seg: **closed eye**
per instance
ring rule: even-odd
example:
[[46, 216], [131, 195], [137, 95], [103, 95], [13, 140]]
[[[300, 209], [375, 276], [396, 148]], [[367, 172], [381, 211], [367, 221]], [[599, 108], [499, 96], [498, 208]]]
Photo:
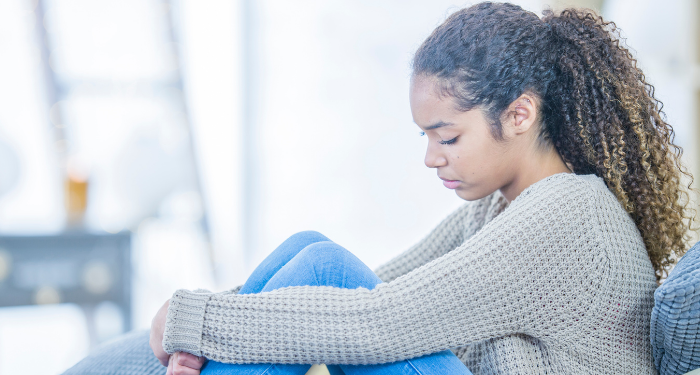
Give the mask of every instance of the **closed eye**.
[[455, 137], [455, 138], [448, 140], [442, 140], [438, 142], [443, 145], [448, 145], [453, 144], [457, 141], [458, 137]]

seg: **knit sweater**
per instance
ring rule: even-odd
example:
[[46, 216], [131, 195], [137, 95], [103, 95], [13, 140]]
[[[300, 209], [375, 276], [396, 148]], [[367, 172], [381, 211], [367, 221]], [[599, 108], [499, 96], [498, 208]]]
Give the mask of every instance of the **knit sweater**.
[[509, 204], [500, 192], [461, 206], [418, 243], [376, 271], [384, 282], [372, 290], [309, 286], [289, 287], [266, 293], [237, 295], [237, 290], [221, 293], [179, 290], [173, 294], [167, 316], [163, 344], [167, 352], [183, 351], [221, 362], [233, 363], [346, 364], [374, 364], [398, 361], [451, 348], [474, 374], [656, 374], [652, 361], [649, 334], [650, 317], [656, 285], [653, 269], [637, 227], [600, 177], [560, 173], [534, 183]]

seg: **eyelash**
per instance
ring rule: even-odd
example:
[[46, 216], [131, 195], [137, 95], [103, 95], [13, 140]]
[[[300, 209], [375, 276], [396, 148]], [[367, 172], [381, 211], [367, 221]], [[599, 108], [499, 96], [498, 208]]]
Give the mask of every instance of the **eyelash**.
[[[454, 144], [457, 140], [458, 136], [454, 138], [449, 140], [443, 141], [445, 140], [443, 140], [437, 142], [443, 145], [449, 145]], [[425, 132], [421, 131], [420, 133], [419, 131], [419, 136], [425, 136], [426, 134]]]
[[442, 145], [449, 145], [454, 144], [457, 140], [458, 137], [456, 137], [449, 140], [442, 140], [438, 142]]

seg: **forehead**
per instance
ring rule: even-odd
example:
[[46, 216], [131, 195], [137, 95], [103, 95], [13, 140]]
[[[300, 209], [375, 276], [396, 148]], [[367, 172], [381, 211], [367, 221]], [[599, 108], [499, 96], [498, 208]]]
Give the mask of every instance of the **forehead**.
[[436, 79], [430, 77], [418, 76], [414, 76], [411, 80], [411, 85], [409, 94], [411, 109], [414, 120], [419, 126], [424, 127], [440, 121], [445, 122], [447, 118], [457, 115], [461, 112], [457, 109], [453, 97], [446, 95], [440, 95], [440, 87]]
[[420, 100], [424, 100], [430, 97], [440, 98], [439, 84], [438, 79], [433, 77], [421, 75], [415, 76], [415, 75], [411, 77], [410, 86], [410, 95], [412, 99], [415, 98]]

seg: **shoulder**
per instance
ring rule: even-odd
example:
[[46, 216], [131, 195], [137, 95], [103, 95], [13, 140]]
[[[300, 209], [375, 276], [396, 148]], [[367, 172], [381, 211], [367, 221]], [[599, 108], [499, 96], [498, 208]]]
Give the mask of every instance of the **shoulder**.
[[569, 174], [559, 174], [541, 180], [526, 189], [500, 214], [488, 223], [464, 243], [470, 257], [489, 257], [511, 271], [516, 263], [524, 268], [546, 270], [550, 278], [560, 280], [593, 277], [599, 279], [601, 269], [607, 269], [606, 244], [602, 235], [595, 203], [598, 196], [606, 194], [603, 189], [607, 189], [604, 182], [588, 177]]
[[615, 213], [616, 215], [623, 214], [627, 216], [626, 212], [613, 193], [608, 189], [604, 180], [594, 174], [584, 175], [578, 175], [571, 173], [561, 173], [550, 176], [535, 183], [524, 190], [510, 205], [512, 209], [516, 208], [534, 210], [564, 210], [559, 214], [586, 214], [590, 215]]
[[595, 218], [602, 226], [614, 221], [618, 222], [629, 228], [636, 228], [632, 219], [615, 196], [610, 190], [603, 179], [593, 174], [585, 175], [577, 175], [569, 173], [553, 175], [529, 187], [530, 191], [518, 197], [516, 201], [523, 197], [523, 201], [532, 201], [544, 206], [548, 209], [560, 208], [572, 213], [588, 215], [591, 219]]
[[465, 223], [467, 233], [474, 233], [493, 221], [499, 222], [506, 221], [518, 221], [526, 217], [533, 220], [536, 216], [540, 220], [551, 220], [564, 224], [568, 223], [563, 219], [567, 216], [588, 217], [592, 216], [593, 203], [597, 195], [610, 194], [602, 179], [594, 175], [577, 175], [570, 173], [562, 173], [547, 177], [533, 184], [527, 188], [513, 201], [509, 203], [502, 193], [498, 190], [483, 198], [465, 203], [448, 217], [448, 221], [456, 220]]
[[565, 224], [566, 217], [588, 217], [592, 214], [591, 210], [593, 207], [592, 203], [597, 195], [601, 194], [599, 185], [597, 181], [588, 176], [582, 176], [569, 173], [560, 173], [545, 178], [536, 182], [525, 189], [510, 203], [501, 216], [510, 220], [550, 220]]
[[561, 173], [544, 178], [525, 189], [516, 199], [509, 203], [502, 194], [498, 191], [478, 200], [467, 202], [453, 213], [453, 217], [459, 217], [459, 221], [465, 223], [466, 231], [473, 233], [486, 226], [517, 225], [524, 229], [543, 225], [550, 230], [558, 230], [564, 233], [576, 232], [589, 238], [596, 236], [613, 222], [624, 225], [614, 225], [617, 229], [637, 235], [637, 230], [632, 220], [606, 185], [603, 179], [595, 175], [578, 175], [571, 173]]
[[517, 225], [546, 232], [557, 231], [566, 237], [573, 236], [580, 238], [584, 237], [595, 243], [601, 243], [601, 232], [606, 231], [605, 227], [612, 217], [617, 221], [626, 221], [625, 226], [617, 226], [616, 230], [636, 232], [636, 227], [629, 216], [606, 185], [603, 179], [594, 175], [578, 175], [570, 173], [563, 173], [550, 176], [535, 183], [524, 190], [504, 211], [495, 221], [512, 225]]
[[567, 238], [566, 242], [586, 242], [603, 251], [608, 260], [623, 261], [618, 257], [623, 256], [630, 258], [646, 258], [646, 252], [641, 234], [633, 220], [616, 197], [608, 188], [604, 180], [595, 175], [556, 174], [532, 185], [512, 202], [508, 209], [504, 212], [503, 218], [512, 222], [527, 223], [536, 221], [544, 225], [538, 230], [545, 231], [555, 231], [562, 234], [560, 238]]
[[562, 204], [562, 202], [582, 200], [590, 200], [593, 196], [601, 193], [603, 189], [607, 191], [604, 181], [599, 177], [595, 175], [578, 175], [571, 173], [560, 173], [545, 178], [531, 185], [518, 195], [512, 204], [526, 202], [539, 202], [557, 204]]

